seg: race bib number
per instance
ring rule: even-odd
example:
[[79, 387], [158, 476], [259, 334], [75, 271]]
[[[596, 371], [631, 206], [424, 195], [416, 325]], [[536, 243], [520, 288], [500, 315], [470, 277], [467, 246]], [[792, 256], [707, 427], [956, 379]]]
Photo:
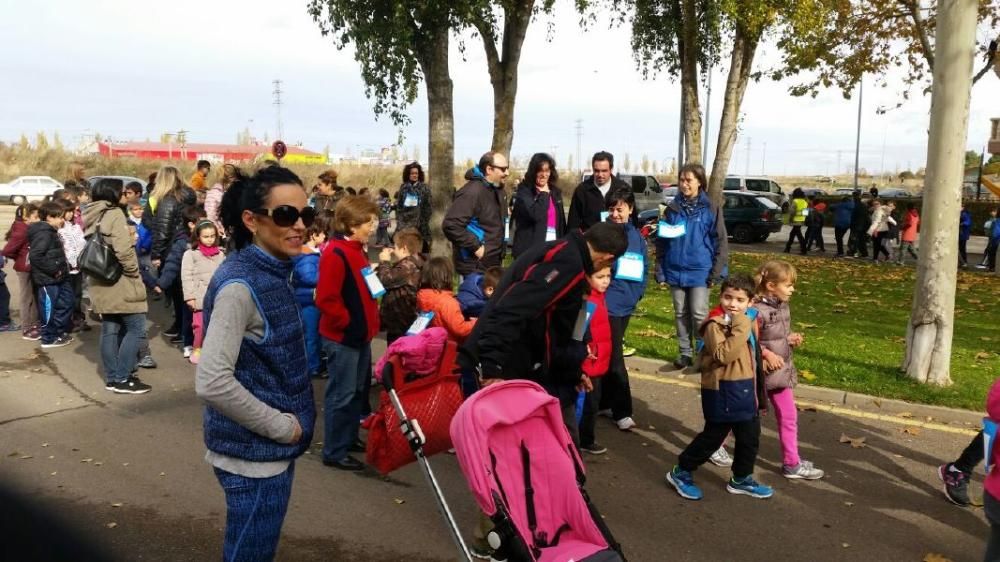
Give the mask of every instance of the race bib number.
[[434, 316], [434, 311], [428, 311], [417, 314], [418, 316], [408, 329], [405, 335], [410, 336], [416, 335], [424, 331], [428, 327]]
[[686, 234], [686, 222], [681, 222], [674, 225], [662, 220], [658, 224], [658, 230], [657, 228], [658, 237], [663, 238], [677, 238]]
[[602, 222], [606, 222], [609, 216], [609, 212], [607, 211], [602, 211], [600, 214], [600, 221]]
[[505, 217], [504, 234], [504, 241], [508, 243], [510, 242], [510, 219], [508, 216], [506, 219]]
[[591, 319], [596, 307], [594, 303], [587, 301], [581, 309], [573, 329], [572, 338], [577, 341], [581, 342], [583, 341]]
[[376, 273], [370, 267], [366, 267], [361, 270], [361, 272], [372, 298], [376, 299], [382, 296], [385, 292], [384, 286], [383, 286]]
[[403, 207], [414, 207], [418, 206], [419, 202], [419, 198], [415, 195], [411, 194], [407, 194], [404, 198]]
[[555, 227], [548, 227], [546, 230], [546, 234], [545, 241], [547, 242], [554, 241], [557, 239]]
[[617, 260], [617, 268], [615, 278], [631, 281], [643, 281], [645, 272], [644, 256], [636, 252], [627, 252]]

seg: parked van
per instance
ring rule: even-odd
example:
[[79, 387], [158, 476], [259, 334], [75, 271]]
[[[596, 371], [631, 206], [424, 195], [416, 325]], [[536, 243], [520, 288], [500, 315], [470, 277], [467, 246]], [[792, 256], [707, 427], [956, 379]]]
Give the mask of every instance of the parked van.
[[769, 199], [781, 208], [782, 212], [786, 212], [789, 204], [789, 198], [777, 183], [767, 177], [759, 176], [743, 176], [731, 175], [726, 177], [724, 184], [724, 190], [733, 191], [754, 192], [764, 196]]

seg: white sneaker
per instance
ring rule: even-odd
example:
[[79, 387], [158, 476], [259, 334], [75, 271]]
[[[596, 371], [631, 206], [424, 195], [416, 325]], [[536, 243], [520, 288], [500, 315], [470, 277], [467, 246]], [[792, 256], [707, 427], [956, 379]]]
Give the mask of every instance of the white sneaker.
[[799, 479], [812, 480], [821, 479], [825, 473], [821, 469], [815, 468], [810, 461], [800, 460], [800, 464], [793, 466], [783, 466], [782, 470], [784, 477], [791, 479]]
[[733, 459], [726, 450], [724, 446], [722, 446], [710, 456], [710, 462], [720, 467], [731, 467], [733, 464]]
[[184, 346], [183, 351], [183, 357], [186, 358], [190, 358], [193, 352], [194, 348], [191, 346]]
[[621, 419], [616, 422], [618, 427], [622, 431], [628, 431], [637, 425], [631, 417], [626, 417]]

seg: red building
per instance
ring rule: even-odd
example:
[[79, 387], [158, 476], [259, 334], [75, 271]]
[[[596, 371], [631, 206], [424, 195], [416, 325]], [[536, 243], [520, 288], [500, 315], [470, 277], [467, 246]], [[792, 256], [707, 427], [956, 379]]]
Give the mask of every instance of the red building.
[[[105, 143], [98, 143], [99, 154], [110, 157], [131, 157], [143, 159], [182, 160], [196, 161], [205, 160], [216, 162], [245, 161], [273, 157], [270, 145], [238, 145], [191, 143], [183, 144], [151, 142], [123, 142]], [[295, 146], [289, 146], [287, 153], [283, 160], [287, 162], [324, 164], [326, 159], [323, 155]]]

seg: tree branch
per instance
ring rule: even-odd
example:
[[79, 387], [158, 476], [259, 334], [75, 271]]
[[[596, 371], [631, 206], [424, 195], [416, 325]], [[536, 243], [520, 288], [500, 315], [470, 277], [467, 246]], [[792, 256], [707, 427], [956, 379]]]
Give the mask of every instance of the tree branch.
[[914, 30], [920, 43], [922, 52], [929, 68], [933, 71], [934, 65], [934, 55], [929, 40], [925, 23], [918, 4], [917, 0], [900, 0], [907, 9], [914, 26]]
[[496, 38], [493, 31], [492, 25], [482, 19], [476, 18], [473, 24], [483, 41], [487, 62], [488, 70], [492, 80], [497, 80], [502, 78], [502, 69], [501, 62], [496, 45]]
[[977, 83], [982, 77], [986, 75], [993, 66], [995, 61], [999, 55], [995, 52], [985, 63], [981, 69], [975, 74], [972, 81], [973, 85]]

